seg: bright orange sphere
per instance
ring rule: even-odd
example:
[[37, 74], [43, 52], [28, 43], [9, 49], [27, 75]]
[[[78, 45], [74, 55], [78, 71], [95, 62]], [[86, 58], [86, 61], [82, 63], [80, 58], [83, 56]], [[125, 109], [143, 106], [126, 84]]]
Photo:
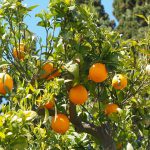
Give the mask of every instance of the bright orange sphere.
[[88, 76], [90, 80], [91, 80], [97, 83], [102, 82], [107, 79], [108, 72], [107, 71], [105, 64], [100, 63], [96, 63], [92, 65], [89, 70], [89, 76]]
[[124, 75], [120, 74], [118, 74], [114, 76], [112, 80], [112, 86], [116, 89], [120, 90], [124, 89], [127, 85], [127, 79]]
[[56, 77], [60, 76], [60, 72], [55, 68], [54, 68], [52, 63], [48, 63], [44, 64], [44, 66], [42, 68], [43, 73], [41, 74], [40, 78], [44, 79], [44, 78], [48, 80], [50, 80]]
[[7, 93], [7, 89], [9, 91], [11, 91], [13, 87], [13, 80], [11, 76], [7, 74], [3, 73], [0, 73], [0, 94], [6, 95], [5, 94]]
[[116, 113], [118, 108], [120, 107], [116, 104], [114, 104], [110, 103], [112, 104], [107, 104], [105, 108], [105, 114], [108, 115], [113, 114], [111, 113]]
[[78, 85], [70, 89], [69, 94], [69, 98], [72, 103], [81, 105], [82, 104], [88, 99], [88, 93], [85, 87], [81, 85]]
[[54, 131], [58, 133], [63, 134], [69, 129], [69, 122], [70, 124], [69, 120], [66, 115], [62, 114], [57, 114], [57, 115], [52, 117], [51, 127]]

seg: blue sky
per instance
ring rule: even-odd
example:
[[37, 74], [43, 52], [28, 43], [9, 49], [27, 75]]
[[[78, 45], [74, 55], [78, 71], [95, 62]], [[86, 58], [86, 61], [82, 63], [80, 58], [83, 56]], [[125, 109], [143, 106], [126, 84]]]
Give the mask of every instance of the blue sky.
[[112, 12], [113, 10], [112, 6], [113, 2], [113, 0], [101, 0], [103, 5], [104, 5], [106, 13], [107, 12], [108, 13], [111, 20], [115, 20], [116, 21], [115, 17], [114, 17]]
[[[43, 39], [45, 36], [45, 30], [43, 28], [36, 26], [36, 25], [39, 20], [38, 18], [35, 18], [35, 13], [36, 15], [39, 11], [40, 13], [40, 10], [44, 9], [48, 9], [47, 8], [49, 1], [50, 0], [25, 0], [24, 3], [28, 5], [26, 6], [30, 6], [38, 4], [39, 6], [33, 10], [30, 14], [31, 17], [27, 17], [25, 21], [28, 25], [29, 26], [29, 30], [30, 30], [38, 36], [42, 37], [43, 41], [45, 41], [45, 39]], [[104, 5], [105, 9], [105, 10], [109, 15], [111, 20], [115, 19], [112, 13], [113, 9], [112, 11], [112, 6], [113, 0], [102, 0], [102, 4]]]

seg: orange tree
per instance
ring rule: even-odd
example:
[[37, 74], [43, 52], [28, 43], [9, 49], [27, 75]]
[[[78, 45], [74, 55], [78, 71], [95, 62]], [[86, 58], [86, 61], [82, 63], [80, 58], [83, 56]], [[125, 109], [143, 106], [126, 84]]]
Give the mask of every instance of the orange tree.
[[[24, 18], [37, 6], [26, 7], [20, 0], [6, 0], [1, 2], [0, 19], [0, 67], [1, 71], [0, 82], [0, 89], [5, 92], [0, 92], [1, 96], [8, 104], [1, 104], [0, 127], [0, 148], [5, 149], [101, 149], [112, 150], [125, 148], [130, 149], [134, 148], [136, 149], [141, 148], [146, 149], [149, 145], [149, 105], [150, 107], [149, 98], [150, 85], [147, 66], [149, 62], [149, 41], [150, 37], [147, 37], [141, 41], [137, 41], [131, 40], [123, 41], [118, 33], [104, 27], [97, 26], [98, 19], [92, 6], [77, 6], [74, 0], [67, 1], [57, 0], [51, 0], [48, 7], [48, 11], [43, 11], [35, 15], [41, 19], [37, 25], [43, 27], [46, 32], [46, 44], [43, 46], [41, 38], [35, 38], [31, 32], [25, 33], [29, 30], [24, 22]], [[13, 80], [13, 84], [7, 81], [8, 74]], [[33, 47], [35, 40], [39, 45], [37, 48]]]

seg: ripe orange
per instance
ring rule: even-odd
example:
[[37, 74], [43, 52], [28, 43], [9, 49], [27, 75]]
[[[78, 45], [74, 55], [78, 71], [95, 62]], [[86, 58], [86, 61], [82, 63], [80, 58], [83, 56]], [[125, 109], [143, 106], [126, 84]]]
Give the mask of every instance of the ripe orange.
[[55, 103], [53, 102], [55, 101], [50, 101], [48, 102], [43, 106], [48, 109], [52, 109], [53, 108]]
[[120, 107], [116, 104], [110, 103], [112, 104], [107, 104], [105, 108], [105, 114], [108, 115], [113, 114], [111, 113], [116, 113], [118, 108]]
[[127, 79], [124, 75], [120, 74], [118, 74], [114, 76], [112, 80], [112, 86], [116, 89], [120, 90], [124, 89], [127, 85]]
[[18, 58], [19, 60], [23, 60], [25, 56], [25, 47], [24, 43], [20, 43], [20, 49], [18, 46], [17, 50], [15, 47], [13, 50], [13, 54], [14, 58]]
[[5, 73], [0, 73], [0, 94], [1, 94], [5, 95], [8, 89], [8, 91], [11, 91], [13, 87], [13, 80], [11, 76]]
[[41, 74], [40, 78], [42, 79], [46, 78], [44, 79], [50, 80], [56, 77], [60, 76], [60, 72], [55, 68], [54, 68], [52, 63], [47, 63], [43, 65], [42, 70], [43, 71], [45, 72]]
[[71, 88], [69, 92], [69, 98], [72, 103], [81, 105], [82, 104], [88, 99], [88, 93], [85, 87], [81, 85], [77, 85], [77, 86]]
[[51, 126], [54, 131], [58, 133], [63, 134], [69, 129], [69, 122], [70, 124], [69, 120], [66, 115], [62, 114], [57, 114], [57, 115], [52, 117], [52, 119]]
[[107, 79], [108, 72], [107, 71], [105, 64], [100, 63], [96, 63], [92, 65], [89, 70], [89, 76], [88, 76], [90, 80], [91, 80], [97, 83], [102, 82]]

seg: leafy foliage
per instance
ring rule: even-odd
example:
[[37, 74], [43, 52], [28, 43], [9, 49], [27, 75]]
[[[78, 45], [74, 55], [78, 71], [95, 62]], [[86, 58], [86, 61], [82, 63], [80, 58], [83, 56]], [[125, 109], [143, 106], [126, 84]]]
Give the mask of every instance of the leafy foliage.
[[82, 7], [86, 7], [86, 9], [89, 9], [86, 5], [90, 5], [88, 7], [90, 7], [90, 8], [95, 15], [97, 15], [98, 18], [97, 23], [100, 27], [101, 26], [111, 27], [113, 30], [115, 26], [115, 24], [114, 20], [110, 20], [109, 17], [109, 15], [105, 12], [104, 7], [101, 3], [101, 1], [99, 0], [89, 0], [91, 1], [83, 0], [77, 0], [77, 4], [78, 2], [81, 6], [82, 4]]
[[[0, 119], [0, 146], [4, 149], [96, 149], [100, 149], [107, 148], [111, 150], [116, 149], [116, 144], [121, 144], [123, 148], [130, 147], [145, 149], [149, 146], [149, 129], [150, 125], [149, 114], [150, 109], [149, 94], [150, 89], [149, 84], [149, 76], [145, 70], [147, 64], [149, 64], [149, 42], [150, 37], [148, 33], [145, 39], [139, 40], [123, 40], [116, 31], [112, 31], [102, 26], [98, 26], [98, 19], [93, 11], [91, 7], [79, 5], [74, 1], [51, 0], [49, 4], [48, 11], [43, 11], [35, 15], [41, 19], [37, 25], [45, 29], [46, 33], [46, 43], [42, 44], [42, 39], [38, 38], [33, 38], [33, 33], [29, 31], [26, 37], [24, 34], [28, 29], [24, 22], [24, 18], [35, 6], [27, 8], [22, 3], [17, 1], [6, 0], [2, 2], [2, 11], [0, 19], [1, 25], [0, 48], [1, 62], [0, 66], [1, 70], [7, 72], [13, 77], [14, 83], [14, 89], [10, 94], [0, 95], [7, 100], [7, 104], [2, 105]], [[51, 130], [51, 117], [60, 112], [67, 115], [70, 121], [70, 128], [64, 135], [60, 135]], [[88, 91], [88, 101], [83, 105], [74, 105], [69, 101], [68, 94], [69, 89], [78, 84], [82, 84]], [[88, 79], [88, 72], [90, 67], [97, 62], [106, 64], [108, 72], [107, 80], [101, 83], [96, 83]], [[51, 80], [41, 79], [40, 74], [42, 70], [42, 66], [47, 62], [52, 64], [60, 71], [61, 75]], [[116, 90], [112, 87], [111, 82], [114, 75], [120, 73], [125, 74], [128, 79], [128, 86], [122, 90]], [[17, 47], [21, 42], [25, 43], [26, 49], [25, 51], [26, 55], [23, 61], [13, 57], [12, 52], [13, 47]], [[38, 102], [39, 97], [42, 97], [42, 105], [49, 101], [53, 96], [55, 100], [55, 107], [51, 110], [44, 109], [39, 107]], [[118, 112], [107, 116], [104, 111], [105, 107], [109, 103], [116, 103], [119, 107]], [[39, 43], [39, 48], [34, 47], [34, 43]]]
[[136, 0], [131, 1], [127, 0], [115, 0], [113, 4], [114, 8], [114, 12], [113, 12], [119, 23], [117, 29], [122, 35], [123, 33], [124, 38], [128, 39], [129, 38], [142, 38], [145, 36], [145, 32], [148, 28], [148, 24], [140, 17], [137, 15], [143, 15], [141, 16], [147, 17], [150, 15], [149, 11], [150, 7], [150, 3], [149, 0], [140, 0], [134, 1]]

